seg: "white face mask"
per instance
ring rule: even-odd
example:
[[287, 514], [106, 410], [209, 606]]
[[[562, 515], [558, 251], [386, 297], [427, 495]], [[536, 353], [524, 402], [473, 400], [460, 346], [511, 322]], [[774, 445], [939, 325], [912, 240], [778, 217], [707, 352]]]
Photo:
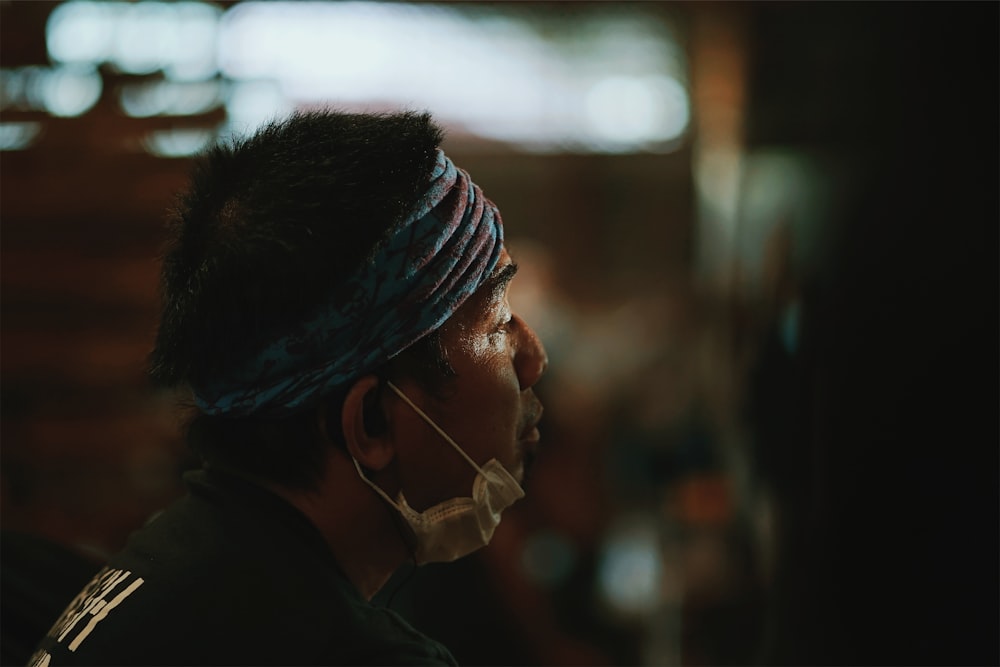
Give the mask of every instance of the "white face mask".
[[398, 510], [416, 536], [415, 560], [418, 565], [433, 562], [451, 562], [488, 544], [500, 520], [502, 511], [524, 496], [524, 491], [514, 477], [494, 458], [480, 467], [428, 416], [392, 383], [388, 381], [388, 386], [449, 443], [477, 472], [472, 491], [472, 497], [452, 498], [419, 512], [410, 507], [401, 490], [398, 495], [398, 502], [393, 500], [379, 487], [366, 477], [355, 458], [354, 464], [363, 481], [371, 487], [390, 504]]

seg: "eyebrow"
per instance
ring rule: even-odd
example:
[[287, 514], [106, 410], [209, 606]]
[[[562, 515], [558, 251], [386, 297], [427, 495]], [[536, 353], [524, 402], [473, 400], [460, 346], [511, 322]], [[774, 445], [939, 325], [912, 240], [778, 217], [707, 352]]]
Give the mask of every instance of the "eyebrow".
[[483, 285], [483, 290], [487, 292], [494, 298], [504, 290], [518, 271], [518, 265], [512, 262], [505, 265], [488, 278]]

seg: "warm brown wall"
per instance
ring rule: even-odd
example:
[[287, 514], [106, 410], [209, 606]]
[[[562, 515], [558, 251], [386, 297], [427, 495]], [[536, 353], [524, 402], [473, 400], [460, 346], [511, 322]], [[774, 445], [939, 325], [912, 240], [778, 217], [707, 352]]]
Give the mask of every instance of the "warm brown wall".
[[[86, 543], [102, 549], [115, 548], [130, 530], [176, 491], [177, 438], [164, 399], [153, 394], [145, 382], [144, 363], [154, 330], [160, 225], [172, 191], [182, 184], [185, 164], [107, 150], [100, 152], [76, 143], [58, 141], [58, 132], [52, 130], [37, 147], [25, 152], [4, 154], [0, 161], [2, 197], [2, 294], [3, 528], [43, 534], [67, 543]], [[88, 119], [61, 121], [67, 138], [77, 131], [82, 138], [97, 133]], [[109, 121], [109, 132], [99, 134], [112, 142], [117, 136]]]

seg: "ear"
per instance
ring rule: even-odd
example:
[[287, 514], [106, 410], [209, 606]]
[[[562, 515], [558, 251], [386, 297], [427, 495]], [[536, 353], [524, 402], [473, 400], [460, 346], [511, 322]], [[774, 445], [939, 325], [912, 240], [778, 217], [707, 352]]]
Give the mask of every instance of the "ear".
[[343, 404], [342, 413], [342, 425], [345, 443], [350, 454], [364, 467], [371, 470], [381, 470], [391, 462], [395, 454], [379, 399], [379, 379], [373, 375], [368, 375], [358, 379], [349, 390]]

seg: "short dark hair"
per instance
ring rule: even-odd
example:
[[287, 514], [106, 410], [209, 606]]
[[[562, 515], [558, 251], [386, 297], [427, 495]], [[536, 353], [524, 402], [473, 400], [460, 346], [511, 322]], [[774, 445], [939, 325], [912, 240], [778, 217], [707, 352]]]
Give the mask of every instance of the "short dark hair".
[[[424, 113], [358, 114], [316, 110], [269, 123], [249, 137], [233, 139], [211, 148], [194, 166], [189, 184], [170, 219], [161, 277], [162, 314], [150, 363], [151, 377], [160, 386], [195, 385], [235, 370], [268, 342], [336, 296], [338, 286], [367, 263], [402, 222], [427, 187], [443, 132]], [[314, 410], [281, 418], [234, 418], [196, 414], [188, 426], [188, 443], [207, 463], [292, 487], [314, 487], [324, 453], [319, 441]], [[417, 361], [407, 366], [446, 373], [448, 365], [438, 337], [432, 333], [403, 354]], [[344, 397], [335, 393], [325, 399], [339, 407]]]

